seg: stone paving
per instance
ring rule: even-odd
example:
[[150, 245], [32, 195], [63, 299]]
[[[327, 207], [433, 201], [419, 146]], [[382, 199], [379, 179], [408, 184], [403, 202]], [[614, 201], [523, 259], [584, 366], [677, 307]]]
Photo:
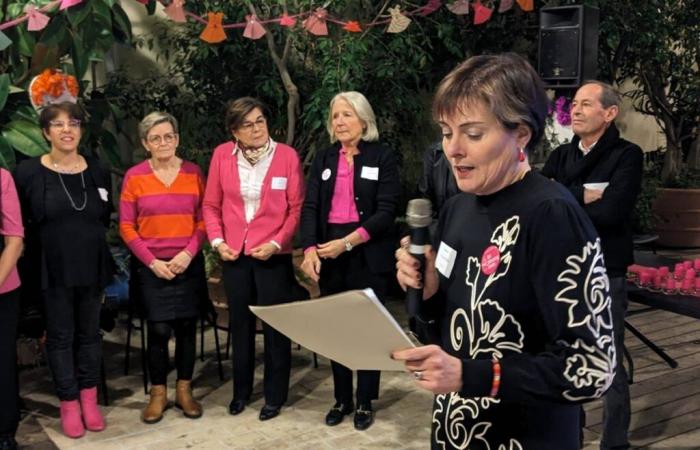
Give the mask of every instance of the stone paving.
[[[194, 420], [185, 418], [179, 410], [174, 408], [167, 410], [164, 419], [157, 424], [147, 425], [140, 421], [140, 413], [147, 403], [142, 384], [138, 333], [132, 336], [133, 347], [130, 374], [123, 376], [125, 327], [122, 323], [105, 336], [104, 350], [110, 405], [103, 408], [108, 425], [105, 431], [98, 433], [89, 432], [81, 439], [73, 440], [61, 435], [59, 419], [58, 401], [54, 395], [51, 379], [46, 367], [20, 371], [21, 396], [29, 413], [22, 422], [17, 437], [22, 449], [126, 449], [149, 450], [201, 449], [429, 449], [432, 395], [417, 388], [408, 374], [399, 372], [382, 372], [380, 399], [374, 402], [375, 424], [364, 432], [354, 430], [351, 416], [335, 428], [324, 425], [325, 414], [333, 403], [333, 388], [330, 364], [325, 358], [318, 357], [319, 367], [314, 369], [312, 353], [305, 349], [293, 348], [292, 374], [288, 404], [277, 418], [264, 422], [258, 421], [258, 412], [263, 405], [262, 392], [262, 335], [257, 338], [258, 354], [253, 402], [238, 416], [229, 416], [227, 408], [232, 396], [231, 363], [224, 360], [225, 381], [219, 379], [214, 349], [213, 330], [208, 329], [205, 335], [205, 361], [197, 360], [193, 384], [195, 398], [203, 403], [204, 417]], [[388, 307], [401, 323], [405, 323], [402, 303], [390, 300]], [[598, 433], [586, 431], [587, 450], [597, 448]], [[171, 372], [169, 379], [169, 398], [174, 399], [175, 373]], [[219, 331], [220, 339], [224, 339], [225, 333]]]

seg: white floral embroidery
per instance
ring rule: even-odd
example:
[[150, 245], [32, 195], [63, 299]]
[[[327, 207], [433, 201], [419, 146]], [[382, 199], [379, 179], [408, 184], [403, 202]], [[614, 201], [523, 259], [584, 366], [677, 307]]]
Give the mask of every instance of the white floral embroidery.
[[[468, 309], [457, 308], [452, 315], [450, 326], [451, 343], [454, 350], [464, 352], [465, 332], [469, 347], [466, 352], [470, 358], [486, 355], [501, 358], [505, 352], [521, 353], [523, 346], [524, 335], [520, 325], [514, 317], [506, 312], [497, 302], [483, 297], [487, 288], [508, 272], [512, 259], [511, 249], [517, 241], [520, 231], [519, 216], [513, 216], [495, 229], [490, 240], [498, 249], [500, 254], [500, 262], [495, 272], [487, 276], [481, 271], [479, 259], [472, 257], [468, 258], [465, 281], [468, 288]], [[471, 443], [477, 440], [483, 443], [484, 448], [490, 450], [490, 445], [485, 435], [493, 423], [484, 421], [474, 423], [469, 429], [465, 426], [467, 414], [471, 420], [477, 419], [480, 412], [501, 401], [489, 397], [475, 398], [461, 398], [458, 393], [451, 393], [436, 396], [433, 418], [435, 442], [445, 448], [468, 449]], [[501, 444], [498, 450], [522, 450], [520, 443], [515, 440], [511, 440], [508, 448]]]
[[[574, 343], [560, 342], [560, 344], [576, 350], [576, 354], [570, 356], [566, 359], [565, 378], [574, 386], [575, 390], [566, 390], [562, 395], [569, 400], [580, 400], [598, 397], [604, 393], [612, 382], [616, 363], [616, 355], [612, 332], [613, 324], [610, 308], [609, 281], [605, 269], [600, 239], [594, 242], [587, 242], [580, 255], [571, 255], [566, 260], [568, 266], [557, 278], [565, 286], [555, 295], [555, 301], [568, 304], [568, 327], [572, 329], [585, 326], [595, 338], [595, 342], [590, 345], [578, 338]], [[583, 279], [583, 285], [578, 284]]]

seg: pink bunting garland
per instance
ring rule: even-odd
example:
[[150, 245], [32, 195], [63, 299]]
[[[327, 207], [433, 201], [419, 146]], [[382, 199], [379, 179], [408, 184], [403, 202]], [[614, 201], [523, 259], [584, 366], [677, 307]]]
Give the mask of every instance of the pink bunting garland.
[[71, 7], [79, 4], [82, 3], [82, 0], [61, 0], [61, 4], [59, 10], [64, 10]]
[[493, 10], [493, 9], [487, 7], [481, 4], [480, 1], [478, 1], [472, 5], [474, 10], [474, 22], [473, 20], [474, 25], [479, 25], [484, 23], [490, 20]]
[[501, 0], [498, 10], [499, 13], [503, 13], [509, 10], [513, 7], [514, 1], [515, 0]]
[[27, 27], [28, 31], [39, 31], [45, 28], [49, 22], [50, 18], [42, 13], [32, 5], [28, 5], [26, 8], [26, 12], [28, 17], [28, 25]]
[[468, 0], [458, 0], [445, 6], [454, 14], [459, 15], [468, 15], [470, 6]]
[[165, 14], [172, 20], [178, 23], [182, 23], [186, 22], [186, 17], [184, 11], [184, 0], [173, 0], [164, 10]]
[[326, 23], [327, 13], [325, 9], [321, 8], [317, 8], [314, 13], [305, 20], [303, 24], [304, 28], [312, 34], [319, 36], [323, 36], [328, 35], [328, 31]]
[[245, 37], [254, 40], [261, 38], [265, 35], [266, 31], [263, 27], [258, 20], [257, 16], [253, 15], [246, 15], [246, 21], [247, 23], [243, 35]]
[[296, 19], [292, 17], [291, 17], [286, 13], [284, 13], [282, 17], [280, 19], [280, 25], [284, 27], [293, 27], [296, 23]]

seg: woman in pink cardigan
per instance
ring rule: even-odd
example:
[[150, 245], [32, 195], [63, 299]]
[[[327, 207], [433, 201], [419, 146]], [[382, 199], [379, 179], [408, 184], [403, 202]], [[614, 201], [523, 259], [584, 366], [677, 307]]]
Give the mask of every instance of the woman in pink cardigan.
[[[224, 286], [229, 305], [229, 320], [233, 349], [233, 399], [229, 406], [229, 414], [236, 415], [243, 411], [252, 394], [255, 356], [254, 351], [256, 319], [247, 306], [276, 304], [294, 300], [292, 292], [297, 292], [291, 257], [292, 239], [297, 228], [304, 196], [304, 182], [299, 159], [295, 149], [272, 140], [269, 135], [267, 124], [267, 107], [255, 98], [242, 97], [229, 104], [226, 116], [226, 124], [234, 139], [219, 145], [214, 151], [209, 171], [203, 204], [203, 214], [207, 232], [212, 248], [218, 252], [222, 260]], [[263, 323], [265, 353], [264, 386], [265, 404], [258, 417], [263, 421], [276, 417], [287, 398], [291, 361], [290, 339]]]

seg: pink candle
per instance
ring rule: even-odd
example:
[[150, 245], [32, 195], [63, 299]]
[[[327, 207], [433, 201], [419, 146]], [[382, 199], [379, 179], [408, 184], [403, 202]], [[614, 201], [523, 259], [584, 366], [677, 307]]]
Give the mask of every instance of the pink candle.
[[674, 278], [676, 279], [680, 279], [683, 277], [685, 270], [683, 263], [676, 263], [674, 267]]
[[668, 294], [672, 294], [676, 292], [675, 280], [672, 278], [668, 278], [664, 290], [664, 292]]
[[652, 284], [653, 277], [653, 273], [651, 271], [645, 270], [640, 273], [639, 285], [642, 286], [648, 286]]
[[696, 258], [695, 260], [694, 258], [693, 268], [697, 271], [695, 272], [700, 271], [700, 258]]
[[681, 290], [684, 294], [691, 294], [694, 292], [694, 288], [693, 283], [694, 285], [694, 279], [687, 278], [682, 281]]
[[690, 268], [691, 269], [687, 269], [684, 276], [684, 279], [688, 279], [692, 280], [695, 279], [696, 275], [696, 273], [694, 269]]
[[692, 268], [693, 266], [693, 261], [689, 260], [685, 260], [684, 262], [683, 260], [683, 265], [686, 270]]
[[696, 278], [694, 284], [695, 282], [695, 292], [696, 294], [700, 294], [700, 277], [698, 278]]
[[659, 267], [658, 272], [661, 276], [665, 278], [666, 277], [669, 275], [669, 271], [670, 271], [668, 266], [661, 266], [663, 267]]
[[664, 278], [658, 272], [654, 278], [654, 280], [653, 284], [654, 288], [661, 289], [663, 288]]

